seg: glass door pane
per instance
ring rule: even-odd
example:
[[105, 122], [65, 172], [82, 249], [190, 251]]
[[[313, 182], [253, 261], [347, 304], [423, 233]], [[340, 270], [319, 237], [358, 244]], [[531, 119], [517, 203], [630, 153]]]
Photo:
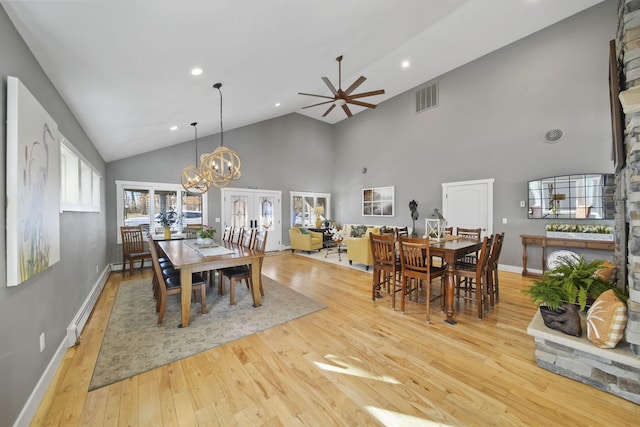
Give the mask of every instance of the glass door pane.
[[149, 194], [148, 190], [133, 190], [127, 189], [123, 191], [123, 205], [124, 209], [123, 216], [124, 220], [122, 225], [127, 226], [142, 226], [144, 230], [148, 230], [150, 222], [149, 211]]
[[230, 225], [235, 228], [238, 227], [242, 227], [249, 228], [249, 214], [250, 216], [249, 207], [249, 196], [240, 194], [234, 194], [230, 196], [230, 206], [231, 212], [230, 221], [231, 221]]
[[257, 227], [259, 231], [266, 230], [270, 232], [274, 231], [274, 209], [275, 201], [274, 197], [270, 196], [256, 195], [256, 214], [254, 215], [257, 219], [258, 222]]

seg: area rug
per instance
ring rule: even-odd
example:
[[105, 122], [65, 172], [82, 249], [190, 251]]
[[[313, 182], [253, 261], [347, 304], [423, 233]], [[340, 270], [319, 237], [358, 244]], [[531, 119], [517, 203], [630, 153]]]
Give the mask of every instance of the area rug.
[[207, 288], [207, 314], [201, 314], [200, 303], [193, 302], [191, 306], [190, 323], [187, 328], [177, 328], [181, 322], [180, 295], [169, 295], [163, 323], [157, 326], [157, 317], [150, 278], [122, 282], [117, 294], [95, 367], [89, 390], [93, 390], [181, 359], [315, 312], [326, 307], [305, 296], [282, 285], [263, 275], [264, 296], [260, 307], [254, 309], [250, 291], [243, 285], [236, 286], [236, 306], [230, 306], [228, 293], [223, 296], [217, 295], [217, 288]]
[[335, 248], [330, 248], [327, 256], [327, 249], [323, 249], [319, 251], [313, 251], [309, 254], [305, 251], [295, 251], [294, 254], [333, 264], [353, 269], [359, 271], [368, 272], [372, 272], [373, 268], [371, 267], [367, 270], [365, 265], [355, 262], [350, 265], [347, 257], [346, 248], [343, 248], [339, 260], [338, 254]]

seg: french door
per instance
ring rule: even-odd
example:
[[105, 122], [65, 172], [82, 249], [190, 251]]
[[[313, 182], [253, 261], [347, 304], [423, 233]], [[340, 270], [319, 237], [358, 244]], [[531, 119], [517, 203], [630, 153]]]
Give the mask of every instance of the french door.
[[221, 188], [222, 208], [222, 223], [223, 227], [228, 225], [236, 227], [254, 228], [258, 230], [267, 230], [268, 232], [265, 251], [275, 251], [280, 249], [282, 233], [281, 216], [281, 191], [267, 190], [253, 190], [245, 189]]

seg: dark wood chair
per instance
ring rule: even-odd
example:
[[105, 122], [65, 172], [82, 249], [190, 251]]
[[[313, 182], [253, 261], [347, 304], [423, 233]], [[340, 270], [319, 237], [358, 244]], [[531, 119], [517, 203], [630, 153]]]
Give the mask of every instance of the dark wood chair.
[[499, 289], [498, 266], [499, 259], [504, 239], [504, 232], [503, 232], [494, 236], [488, 261], [487, 272], [487, 286], [489, 297], [489, 304], [492, 306], [499, 301]]
[[186, 225], [185, 234], [187, 239], [197, 239], [197, 235], [198, 231], [204, 226], [201, 224], [188, 224]]
[[444, 234], [447, 235], [453, 235], [453, 226], [449, 226], [451, 227], [445, 227], [444, 230]]
[[[158, 313], [158, 324], [162, 323], [166, 308], [166, 303], [168, 295], [180, 294], [182, 292], [181, 288], [180, 275], [164, 275], [158, 261], [158, 255], [155, 244], [151, 236], [149, 236], [149, 246], [151, 254], [154, 271], [153, 281], [157, 284], [157, 295], [156, 310]], [[192, 273], [192, 288], [194, 292], [200, 291], [199, 297], [201, 305], [201, 310], [202, 314], [206, 314], [206, 288], [204, 279], [197, 273]]]
[[487, 271], [490, 247], [488, 237], [484, 237], [480, 251], [476, 263], [457, 261], [454, 267], [454, 274], [456, 277], [456, 297], [468, 300], [474, 300], [477, 304], [477, 312], [478, 318], [483, 319], [485, 308], [487, 308], [488, 298]]
[[395, 240], [394, 235], [389, 233], [381, 234], [369, 233], [371, 250], [373, 258], [372, 298], [373, 303], [377, 297], [380, 297], [380, 291], [382, 287], [387, 287], [387, 293], [392, 295], [392, 308], [395, 309], [396, 293], [400, 291], [399, 283], [401, 266], [395, 250]]
[[400, 236], [409, 237], [408, 225], [403, 227], [396, 227], [395, 230], [395, 234], [397, 240]]
[[224, 228], [222, 239], [222, 241], [230, 241], [233, 234], [233, 227], [232, 227], [228, 225]]
[[481, 237], [481, 228], [465, 228], [457, 227], [456, 232], [457, 235], [462, 237], [465, 238], [475, 239], [479, 240]]
[[[253, 285], [251, 271], [251, 266], [247, 265], [227, 268], [221, 270], [220, 287], [223, 288], [223, 277], [227, 277], [230, 283], [230, 305], [235, 305], [235, 285], [239, 282], [245, 281], [248, 289], [252, 289]], [[250, 233], [255, 236], [251, 239], [245, 239], [245, 242], [251, 242], [253, 249], [259, 252], [264, 252], [266, 245], [267, 231], [257, 232], [252, 228]], [[260, 284], [260, 291], [262, 296], [264, 296], [264, 292], [261, 282]], [[259, 264], [260, 272], [262, 269], [262, 259], [260, 259]]]
[[120, 226], [122, 242], [123, 262], [123, 275], [125, 270], [125, 265], [128, 261], [130, 274], [132, 276], [134, 262], [139, 260], [141, 263], [141, 268], [144, 268], [144, 259], [151, 259], [151, 253], [145, 246], [145, 240], [141, 226]]
[[[430, 322], [430, 304], [432, 300], [430, 291], [432, 278], [444, 276], [445, 270], [443, 267], [436, 267], [431, 264], [430, 247], [428, 238], [419, 238], [399, 237], [399, 249], [401, 268], [401, 312], [405, 311], [405, 301], [407, 296], [416, 293], [416, 302], [419, 290], [423, 285], [426, 295], [425, 299], [426, 305], [426, 321]], [[441, 285], [441, 292], [440, 297], [443, 296], [442, 290], [444, 285]]]

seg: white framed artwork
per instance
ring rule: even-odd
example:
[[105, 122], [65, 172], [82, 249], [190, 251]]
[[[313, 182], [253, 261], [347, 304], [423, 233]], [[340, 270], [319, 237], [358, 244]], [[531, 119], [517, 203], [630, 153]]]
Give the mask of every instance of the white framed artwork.
[[366, 188], [362, 190], [362, 216], [381, 216], [394, 217], [394, 198], [395, 186], [389, 186], [387, 187]]
[[60, 159], [58, 128], [56, 124], [47, 112], [19, 79], [15, 77], [7, 76], [7, 145], [6, 162], [7, 208], [6, 212], [7, 286], [16, 286], [39, 274], [56, 263], [60, 261], [59, 189]]

